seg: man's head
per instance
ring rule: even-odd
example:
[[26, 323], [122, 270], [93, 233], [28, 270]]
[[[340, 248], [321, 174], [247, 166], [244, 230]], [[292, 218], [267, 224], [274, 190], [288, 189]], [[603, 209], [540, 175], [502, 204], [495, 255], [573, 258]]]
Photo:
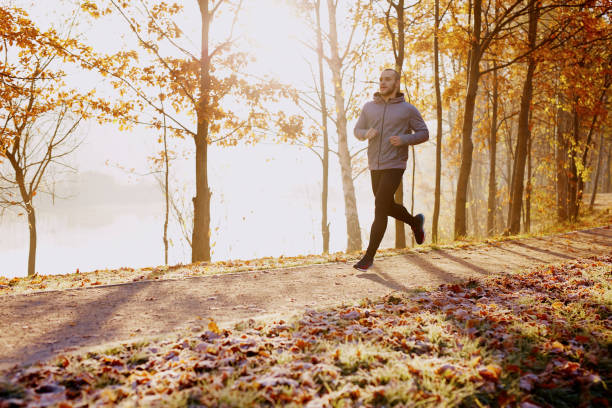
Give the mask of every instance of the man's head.
[[379, 90], [381, 95], [388, 98], [396, 96], [399, 92], [400, 88], [400, 74], [394, 69], [389, 68], [382, 71], [379, 80]]

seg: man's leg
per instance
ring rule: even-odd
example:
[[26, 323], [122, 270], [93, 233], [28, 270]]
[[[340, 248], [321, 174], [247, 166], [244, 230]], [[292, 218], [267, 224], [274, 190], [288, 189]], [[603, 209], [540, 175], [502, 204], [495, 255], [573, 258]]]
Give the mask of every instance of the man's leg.
[[[397, 203], [392, 199], [389, 209], [388, 215], [393, 217], [409, 225], [413, 232], [416, 241], [419, 245], [423, 243], [425, 239], [424, 222], [424, 214], [418, 214], [415, 216], [411, 215], [403, 205]], [[394, 177], [399, 177], [400, 182], [404, 170], [398, 175], [394, 173]]]
[[375, 254], [385, 233], [389, 215], [410, 225], [412, 229], [418, 244], [421, 244], [424, 240], [424, 233], [423, 226], [424, 218], [422, 214], [413, 217], [402, 204], [397, 204], [394, 200], [394, 195], [401, 181], [404, 171], [403, 169], [389, 169], [387, 170], [371, 171], [372, 188], [375, 196], [375, 216], [370, 233], [370, 240], [365, 255], [354, 267], [360, 270], [365, 271], [372, 265]]
[[[393, 217], [408, 224], [412, 227], [414, 224], [414, 218], [407, 210], [403, 205], [397, 203], [392, 199], [389, 209], [388, 215]], [[388, 170], [374, 170], [370, 172], [371, 174], [372, 188], [374, 196], [376, 197], [377, 192], [380, 182], [382, 175]], [[402, 178], [404, 171], [403, 169], [390, 169], [394, 173], [393, 177], [399, 177], [398, 186]]]
[[389, 215], [408, 224], [411, 228], [413, 232], [416, 241], [419, 245], [423, 243], [425, 239], [424, 222], [424, 214], [418, 214], [415, 216], [411, 215], [403, 205], [393, 202], [391, 206], [390, 205]]
[[393, 201], [390, 207], [388, 215], [405, 223], [411, 225], [409, 226], [414, 227], [415, 223], [415, 217], [410, 214], [404, 206]]
[[380, 184], [380, 180], [384, 171], [385, 170], [372, 170], [370, 171], [371, 179], [371, 184], [374, 197], [375, 196], [379, 185]]
[[364, 259], [372, 261], [386, 230], [387, 224], [387, 217], [394, 214], [402, 217], [408, 221], [411, 217], [403, 206], [399, 206], [405, 210], [394, 208], [394, 204], [397, 206], [394, 201], [394, 194], [400, 184], [404, 170], [402, 169], [387, 169], [380, 172], [372, 177], [373, 185], [373, 190], [375, 187], [375, 215], [370, 234], [370, 239]]

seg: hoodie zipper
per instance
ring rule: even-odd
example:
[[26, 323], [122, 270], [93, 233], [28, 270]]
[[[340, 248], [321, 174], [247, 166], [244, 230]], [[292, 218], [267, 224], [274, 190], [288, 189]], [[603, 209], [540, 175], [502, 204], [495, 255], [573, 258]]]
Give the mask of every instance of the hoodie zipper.
[[383, 111], [383, 115], [381, 127], [380, 138], [379, 143], [378, 162], [378, 169], [380, 169], [380, 156], [382, 145], [383, 134], [384, 126], [384, 122], [387, 104], [386, 100], [385, 102], [385, 106]]

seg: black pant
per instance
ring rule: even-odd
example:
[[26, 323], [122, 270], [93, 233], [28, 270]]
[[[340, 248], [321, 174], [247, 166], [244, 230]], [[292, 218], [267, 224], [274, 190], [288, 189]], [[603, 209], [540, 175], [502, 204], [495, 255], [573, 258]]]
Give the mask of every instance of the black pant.
[[370, 259], [373, 259], [383, 237], [387, 226], [387, 217], [391, 216], [412, 226], [414, 225], [414, 218], [406, 209], [403, 205], [397, 204], [394, 200], [394, 195], [402, 179], [405, 169], [387, 169], [383, 170], [371, 170], [372, 189], [375, 196], [375, 215], [370, 234], [370, 241], [365, 256]]

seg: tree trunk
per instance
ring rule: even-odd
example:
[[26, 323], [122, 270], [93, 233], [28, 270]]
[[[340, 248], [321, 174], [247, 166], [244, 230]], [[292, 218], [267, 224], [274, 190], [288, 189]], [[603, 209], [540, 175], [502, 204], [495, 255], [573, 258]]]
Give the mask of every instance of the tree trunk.
[[439, 0], [435, 0], [435, 16], [434, 39], [434, 75], [436, 98], [436, 112], [437, 124], [436, 147], [436, 171], [435, 182], [434, 205], [432, 224], [432, 243], [438, 243], [438, 226], [440, 209], [441, 183], [441, 169], [442, 121], [442, 105], [440, 84], [439, 71], [439, 51], [438, 47], [439, 21]]
[[[164, 223], [163, 232], [164, 254], [164, 264], [167, 265], [168, 263], [168, 236], [169, 208], [169, 162], [167, 144], [167, 134], [166, 117], [164, 113], [163, 118], [163, 134], [164, 156], [164, 163], [165, 167], [164, 170], [165, 180], [164, 184], [165, 202], [165, 208]], [[162, 111], [163, 109], [163, 101], [162, 103]]]
[[468, 201], [470, 209], [471, 215], [471, 219], [473, 227], [473, 236], [478, 237], [480, 234], [479, 228], [477, 208], [477, 195], [476, 190], [474, 187], [475, 182], [474, 180], [477, 175], [477, 167], [475, 167], [473, 176], [470, 179], [468, 185]]
[[[395, 55], [395, 67], [401, 78], [403, 67], [405, 40], [405, 32], [404, 9], [404, 0], [399, 0], [395, 8], [396, 9], [398, 22], [397, 23], [398, 28], [397, 39], [398, 37], [397, 52]], [[406, 247], [406, 242], [405, 223], [400, 220], [395, 220], [395, 248], [400, 249]], [[395, 201], [403, 205], [404, 191], [404, 184], [402, 179], [397, 189], [394, 197]]]
[[495, 214], [497, 205], [496, 200], [497, 191], [496, 188], [496, 156], [497, 132], [498, 98], [499, 98], [498, 89], [497, 71], [493, 70], [493, 90], [492, 111], [492, 115], [490, 127], [489, 144], [489, 154], [490, 158], [489, 167], [488, 192], [487, 211], [487, 235], [491, 236], [495, 234]]
[[200, 89], [200, 98], [198, 102], [197, 117], [197, 132], [194, 138], [196, 152], [195, 156], [196, 166], [196, 195], [193, 199], [194, 213], [194, 224], [192, 240], [192, 262], [205, 261], [210, 261], [210, 203], [211, 193], [208, 186], [207, 169], [207, 157], [209, 122], [208, 114], [210, 85], [210, 61], [208, 47], [210, 20], [208, 5], [208, 0], [199, 0], [202, 25], [201, 40], [202, 38], [201, 52], [199, 85]]
[[612, 153], [612, 149], [608, 143], [606, 164], [604, 167], [604, 173], [605, 177], [603, 183], [602, 192], [607, 193], [612, 192], [612, 170], [611, 165]]
[[[512, 177], [512, 186], [510, 196], [510, 204], [508, 222], [508, 229], [510, 234], [516, 234], [520, 233], [521, 209], [523, 200], [524, 178], [528, 140], [530, 136], [530, 126], [529, 121], [531, 104], [533, 92], [533, 78], [537, 63], [533, 57], [529, 58], [526, 77], [524, 82], [519, 115], [517, 140]], [[529, 4], [529, 31], [528, 36], [531, 49], [535, 47], [537, 31], [538, 10], [536, 6], [536, 0], [531, 0]]]
[[33, 197], [36, 192], [28, 192], [26, 185], [26, 177], [24, 171], [20, 166], [19, 159], [15, 154], [14, 150], [20, 145], [20, 137], [18, 136], [15, 141], [13, 152], [6, 151], [6, 157], [13, 168], [15, 175], [15, 181], [19, 189], [22, 202], [25, 207], [27, 213], [29, 234], [28, 272], [28, 276], [35, 276], [35, 270], [36, 253], [37, 239], [35, 210], [32, 204]]
[[574, 101], [574, 108], [572, 121], [573, 129], [572, 134], [573, 140], [573, 144], [570, 148], [569, 169], [568, 192], [568, 212], [570, 221], [574, 222], [577, 218], [577, 198], [578, 176], [578, 172], [576, 164], [576, 148], [579, 142], [579, 124], [580, 120], [579, 115], [576, 109], [577, 101], [577, 97]]
[[30, 203], [26, 203], [26, 210], [28, 218], [29, 236], [29, 243], [28, 266], [28, 276], [33, 276], [37, 273], [35, 271], [36, 257], [37, 237], [36, 224], [35, 209]]
[[568, 182], [566, 161], [568, 156], [567, 141], [567, 133], [569, 118], [569, 114], [560, 107], [557, 110], [556, 152], [556, 172], [557, 208], [557, 222], [564, 222], [569, 218], [567, 200], [568, 202]]
[[351, 159], [348, 147], [347, 134], [347, 122], [344, 98], [344, 93], [342, 87], [342, 63], [340, 59], [336, 21], [336, 3], [332, 0], [327, 0], [329, 16], [331, 59], [329, 64], [332, 72], [332, 77], [334, 85], [334, 95], [336, 111], [336, 122], [338, 137], [338, 153], [340, 163], [345, 206], [345, 211], [347, 226], [347, 251], [357, 251], [362, 249], [361, 235], [356, 204], [355, 192], [353, 183]]
[[455, 209], [454, 238], [458, 239], [467, 236], [466, 214], [467, 192], [470, 175], [472, 160], [473, 145], [472, 138], [473, 120], [480, 73], [479, 64], [481, 58], [480, 51], [481, 16], [482, 0], [474, 0], [474, 17], [472, 41], [472, 46], [470, 52], [470, 58], [467, 93], [465, 102], [462, 133], [461, 158], [461, 164], [458, 178]]
[[481, 237], [481, 217], [478, 215], [480, 214], [481, 198], [480, 200], [482, 188], [481, 189], [482, 172], [482, 168], [480, 160], [476, 160], [473, 165], [474, 169], [473, 171], [473, 175], [470, 180], [470, 187], [472, 196], [471, 201], [471, 208], [472, 216], [474, 220], [474, 236]]
[[603, 149], [603, 136], [604, 132], [602, 131], [600, 135], [600, 140], [598, 152], [598, 159], [596, 171], [590, 200], [589, 209], [592, 212], [593, 208], [598, 187], [600, 174], [601, 170], [602, 157], [604, 152]]
[[327, 123], [327, 114], [325, 86], [323, 67], [323, 48], [322, 33], [320, 15], [320, 0], [316, 0], [316, 7], [317, 39], [317, 47], [319, 75], [320, 101], [322, 120], [323, 141], [322, 176], [322, 193], [321, 197], [322, 215], [321, 227], [322, 229], [323, 253], [329, 253], [329, 241], [330, 235], [328, 219], [328, 193], [329, 159], [329, 143]]
[[510, 199], [510, 195], [512, 190], [512, 169], [514, 154], [512, 144], [513, 146], [512, 134], [514, 130], [513, 128], [513, 124], [510, 124], [506, 134], [505, 142], [506, 152], [506, 180], [507, 178], [505, 208], [502, 208], [501, 212], [507, 214], [504, 216], [500, 215], [501, 221], [502, 219], [504, 225], [502, 228], [503, 231], [507, 231], [507, 225]]
[[[591, 123], [587, 136], [584, 149], [583, 155], [581, 161], [582, 169], [586, 169], [588, 166], [587, 161], [588, 153], [590, 149], [591, 142], [594, 129], [597, 122], [598, 114], [594, 114]], [[576, 219], [578, 218], [579, 210], [582, 201], [584, 186], [584, 179], [581, 173], [578, 178], [577, 194], [576, 201]], [[610, 85], [608, 83], [602, 91], [599, 101], [600, 106], [606, 106], [606, 93], [608, 88]]]
[[525, 215], [524, 228], [526, 233], [530, 233], [531, 213], [531, 202], [532, 180], [532, 156], [531, 158], [532, 150], [532, 140], [531, 133], [528, 141], [527, 164], [527, 178], [525, 196]]

